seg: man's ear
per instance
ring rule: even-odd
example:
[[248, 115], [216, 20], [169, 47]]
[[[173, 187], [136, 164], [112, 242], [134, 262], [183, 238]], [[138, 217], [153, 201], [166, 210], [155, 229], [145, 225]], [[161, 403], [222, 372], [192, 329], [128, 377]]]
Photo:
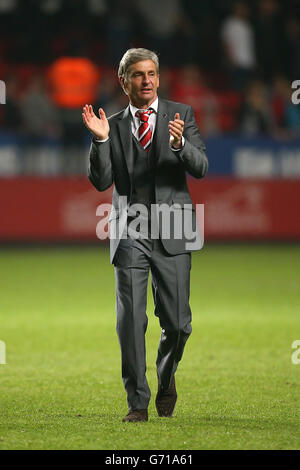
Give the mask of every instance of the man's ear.
[[121, 86], [123, 90], [126, 95], [128, 94], [126, 88], [126, 84], [124, 78], [125, 77], [119, 77], [119, 81]]

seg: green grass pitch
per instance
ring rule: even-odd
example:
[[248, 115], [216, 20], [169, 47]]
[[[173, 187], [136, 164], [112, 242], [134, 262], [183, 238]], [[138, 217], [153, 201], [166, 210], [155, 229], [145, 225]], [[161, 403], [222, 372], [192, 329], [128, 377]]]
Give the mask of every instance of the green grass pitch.
[[158, 320], [154, 315], [150, 283], [148, 307], [149, 324], [146, 336], [147, 352], [147, 376], [152, 392], [148, 423], [122, 423], [121, 419], [127, 412], [126, 396], [121, 379], [119, 346], [115, 328], [114, 274], [107, 250], [100, 247], [4, 248], [0, 250], [1, 277], [0, 318], [0, 339], [6, 343], [6, 365], [0, 365], [0, 449], [108, 449], [113, 450], [136, 449], [181, 449], [300, 449], [300, 366], [292, 363], [292, 342], [300, 338], [300, 245], [221, 245], [207, 244], [201, 251], [192, 255], [191, 303], [193, 318], [193, 330], [177, 373], [178, 402], [172, 419], [158, 418], [155, 408], [156, 380], [155, 361], [160, 332]]

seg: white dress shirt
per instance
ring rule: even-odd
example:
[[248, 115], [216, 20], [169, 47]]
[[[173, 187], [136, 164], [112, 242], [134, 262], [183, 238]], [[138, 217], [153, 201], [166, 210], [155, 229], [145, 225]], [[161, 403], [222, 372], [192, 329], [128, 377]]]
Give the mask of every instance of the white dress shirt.
[[[136, 107], [130, 103], [129, 105], [131, 114], [132, 115], [131, 126], [133, 135], [138, 139], [138, 130], [141, 124], [141, 122], [138, 116], [136, 116], [136, 112], [139, 111], [145, 111], [145, 109], [140, 109]], [[152, 109], [154, 112], [150, 114], [148, 122], [151, 130], [151, 143], [152, 141], [156, 125], [157, 116], [158, 104], [158, 98], [156, 98], [156, 100], [150, 105], [148, 109]]]

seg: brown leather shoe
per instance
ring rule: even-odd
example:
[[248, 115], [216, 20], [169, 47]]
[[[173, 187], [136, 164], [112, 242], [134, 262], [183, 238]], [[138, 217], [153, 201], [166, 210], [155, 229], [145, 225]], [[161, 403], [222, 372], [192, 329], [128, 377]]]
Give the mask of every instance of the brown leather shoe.
[[121, 420], [124, 422], [143, 422], [148, 421], [148, 410], [146, 409], [137, 409], [139, 410], [135, 410], [129, 411], [129, 413]]
[[172, 417], [173, 410], [174, 410], [177, 399], [177, 395], [175, 383], [175, 377], [173, 376], [171, 380], [170, 385], [168, 389], [163, 389], [160, 384], [160, 381], [158, 381], [158, 390], [155, 401], [157, 412], [160, 417]]

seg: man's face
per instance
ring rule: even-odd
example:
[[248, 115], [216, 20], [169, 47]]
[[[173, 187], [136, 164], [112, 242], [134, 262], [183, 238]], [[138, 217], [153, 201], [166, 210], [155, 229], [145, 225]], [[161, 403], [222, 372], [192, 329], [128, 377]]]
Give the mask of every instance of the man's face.
[[152, 60], [143, 60], [132, 65], [129, 70], [128, 77], [126, 81], [120, 78], [121, 85], [129, 97], [131, 103], [138, 108], [147, 108], [157, 97], [157, 91], [159, 84], [159, 76], [157, 72], [155, 64]]

